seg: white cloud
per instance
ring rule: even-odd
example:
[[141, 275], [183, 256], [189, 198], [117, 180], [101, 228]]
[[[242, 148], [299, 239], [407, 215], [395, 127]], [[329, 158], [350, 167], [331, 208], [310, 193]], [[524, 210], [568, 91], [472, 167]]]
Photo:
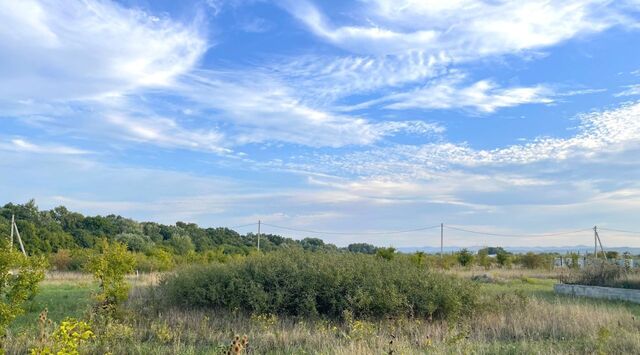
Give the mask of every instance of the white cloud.
[[293, 87], [299, 88], [299, 92], [307, 99], [323, 102], [330, 101], [358, 93], [366, 93], [381, 89], [397, 87], [431, 78], [444, 73], [451, 60], [445, 54], [429, 55], [419, 50], [404, 54], [389, 56], [352, 56], [340, 57], [307, 55], [291, 59], [284, 63], [277, 63], [273, 65], [274, 71], [280, 74], [286, 82]]
[[493, 149], [474, 149], [467, 144], [459, 144], [447, 142], [418, 145], [397, 145], [381, 148], [375, 148], [343, 155], [326, 155], [312, 158], [312, 161], [298, 165], [291, 161], [289, 167], [302, 170], [310, 168], [317, 172], [342, 176], [392, 176], [423, 179], [428, 178], [437, 173], [457, 168], [472, 168], [498, 166], [512, 167], [527, 166], [546, 161], [565, 161], [574, 162], [581, 159], [597, 160], [596, 158], [610, 154], [618, 154], [640, 148], [640, 102], [625, 104], [617, 108], [606, 111], [598, 111], [578, 116], [580, 123], [576, 135], [566, 138], [539, 137], [529, 142]]
[[614, 96], [618, 97], [629, 96], [635, 96], [640, 95], [640, 84], [634, 84], [636, 85], [632, 85], [626, 86], [626, 89], [620, 92], [615, 94]]
[[374, 143], [384, 137], [401, 132], [413, 134], [429, 135], [443, 132], [441, 127], [433, 124], [417, 121], [374, 122], [358, 117], [334, 113], [330, 110], [314, 107], [299, 99], [292, 88], [273, 77], [256, 72], [245, 74], [235, 72], [231, 73], [234, 80], [229, 80], [228, 74], [206, 71], [199, 71], [181, 83], [179, 92], [186, 100], [195, 105], [201, 110], [211, 112], [209, 120], [234, 123], [229, 138], [237, 145], [275, 141], [298, 144], [314, 147], [340, 147], [348, 145], [366, 145]]
[[184, 26], [165, 18], [157, 18], [140, 10], [128, 9], [110, 1], [102, 0], [74, 0], [62, 2], [43, 0], [8, 1], [0, 1], [0, 66], [0, 75], [3, 79], [0, 85], [0, 96], [5, 100], [64, 100], [94, 97], [117, 93], [141, 87], [169, 85], [175, 77], [191, 69], [206, 49], [206, 41], [195, 28]]
[[113, 126], [114, 131], [111, 135], [139, 142], [151, 143], [158, 146], [173, 148], [177, 148], [212, 152], [220, 154], [227, 154], [233, 152], [225, 146], [224, 135], [217, 130], [189, 129], [182, 126], [173, 119], [160, 117], [146, 117], [142, 118], [126, 116], [126, 114], [114, 113], [107, 116], [106, 121], [107, 124]]
[[391, 95], [383, 98], [378, 101], [391, 101], [392, 103], [385, 106], [386, 108], [399, 110], [412, 108], [431, 109], [470, 108], [487, 113], [493, 112], [500, 108], [510, 107], [524, 104], [537, 103], [547, 104], [552, 102], [550, 90], [544, 86], [499, 88], [497, 84], [489, 80], [478, 81], [469, 86], [460, 87], [464, 76], [455, 74], [431, 82], [425, 86], [412, 91]]
[[36, 144], [22, 138], [15, 138], [7, 142], [0, 141], [0, 150], [5, 150], [9, 151], [33, 153], [49, 155], [81, 155], [88, 154], [91, 152], [65, 145], [53, 144]]
[[334, 25], [310, 1], [287, 1], [283, 5], [315, 34], [339, 46], [358, 53], [377, 54], [396, 54], [414, 50], [423, 50], [430, 54], [444, 51], [457, 58], [474, 57], [515, 52], [553, 45], [581, 34], [598, 32], [620, 23], [626, 23], [624, 16], [609, 1], [517, 1], [447, 1], [427, 2], [416, 0], [366, 0], [361, 8], [355, 10], [355, 24]]

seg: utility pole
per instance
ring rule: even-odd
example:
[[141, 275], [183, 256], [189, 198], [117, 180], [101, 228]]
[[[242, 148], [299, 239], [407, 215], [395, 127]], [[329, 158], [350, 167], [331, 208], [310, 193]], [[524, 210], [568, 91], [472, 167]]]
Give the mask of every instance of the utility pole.
[[[607, 257], [602, 244], [601, 241], [601, 240], [597, 231], [597, 227], [598, 226], [594, 227], [595, 237], [598, 244], [599, 242], [600, 248], [600, 249], [602, 253], [604, 259], [607, 260]], [[597, 249], [597, 245], [596, 243], [596, 247]]]
[[14, 215], [12, 215], [11, 224], [11, 234], [10, 245], [11, 249], [13, 247], [14, 233], [14, 228], [13, 228], [15, 221]]
[[260, 243], [261, 227], [261, 222], [259, 219], [258, 223], [257, 244], [257, 250], [260, 251]]
[[11, 230], [11, 240], [10, 244], [12, 248], [13, 246], [13, 241], [14, 229], [18, 240], [20, 247], [21, 250], [24, 255], [27, 256], [17, 225], [15, 222], [15, 217], [16, 216], [12, 215]]
[[597, 232], [597, 226], [594, 226], [593, 231], [594, 229], [594, 258], [596, 259], [598, 258], [597, 245], [598, 247]]
[[443, 258], [443, 223], [441, 223], [440, 230], [441, 234], [440, 232], [441, 240], [441, 251], [440, 255], [441, 261]]

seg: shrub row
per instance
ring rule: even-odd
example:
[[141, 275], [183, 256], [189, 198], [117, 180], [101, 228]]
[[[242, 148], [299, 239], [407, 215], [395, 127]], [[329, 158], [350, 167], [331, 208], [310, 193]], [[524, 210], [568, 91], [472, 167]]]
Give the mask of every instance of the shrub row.
[[188, 267], [177, 272], [165, 279], [160, 287], [169, 305], [244, 311], [261, 314], [280, 314], [298, 316], [323, 316], [339, 318], [347, 311], [357, 317], [407, 316], [445, 318], [453, 318], [471, 312], [476, 304], [477, 296], [476, 286], [469, 281], [438, 273], [431, 272], [406, 260], [389, 260], [369, 255], [312, 253], [300, 251], [282, 252], [251, 256], [223, 264], [218, 263]]

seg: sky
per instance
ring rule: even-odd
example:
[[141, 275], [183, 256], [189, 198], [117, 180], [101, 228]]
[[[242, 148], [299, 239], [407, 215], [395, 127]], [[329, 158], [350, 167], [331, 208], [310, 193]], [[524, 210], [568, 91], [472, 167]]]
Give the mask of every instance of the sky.
[[[593, 243], [592, 226], [640, 232], [640, 2], [636, 0], [487, 1], [367, 0], [346, 1], [322, 0], [118, 0], [0, 0], [0, 203], [35, 201], [43, 209], [62, 205], [85, 214], [118, 214], [139, 220], [167, 223], [194, 222], [204, 226], [237, 226], [263, 221], [262, 231], [294, 237], [319, 237], [340, 246], [360, 242], [399, 247], [439, 245], [440, 228], [400, 233], [385, 233], [444, 225], [506, 236], [476, 234], [446, 228], [446, 245], [559, 246]], [[640, 235], [606, 230], [599, 232], [605, 246], [640, 246]], [[240, 233], [255, 232], [256, 225], [237, 228]]]

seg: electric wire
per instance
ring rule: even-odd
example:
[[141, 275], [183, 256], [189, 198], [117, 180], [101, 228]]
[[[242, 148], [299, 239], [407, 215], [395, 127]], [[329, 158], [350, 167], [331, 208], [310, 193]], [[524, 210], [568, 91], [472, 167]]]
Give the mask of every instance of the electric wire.
[[456, 227], [448, 225], [444, 225], [444, 228], [465, 232], [475, 234], [492, 236], [505, 237], [544, 237], [564, 235], [574, 234], [582, 232], [590, 231], [592, 229], [590, 228], [581, 229], [563, 232], [552, 233], [536, 234], [507, 234], [486, 232]]
[[640, 231], [634, 231], [617, 229], [609, 228], [598, 227], [597, 229], [600, 231], [600, 230], [607, 231], [619, 232], [623, 233], [636, 234], [640, 234]]
[[296, 228], [281, 226], [268, 223], [262, 222], [262, 225], [284, 230], [317, 234], [338, 235], [382, 235], [397, 234], [414, 232], [428, 230], [438, 228], [440, 227], [440, 224], [432, 226], [412, 229], [391, 231], [369, 232], [343, 232], [321, 231], [312, 230]]

